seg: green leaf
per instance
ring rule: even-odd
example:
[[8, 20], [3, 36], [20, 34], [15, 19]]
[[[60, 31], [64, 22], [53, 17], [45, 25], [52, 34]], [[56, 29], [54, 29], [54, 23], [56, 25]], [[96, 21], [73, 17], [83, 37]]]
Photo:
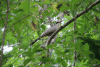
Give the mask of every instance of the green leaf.
[[80, 46], [83, 44], [80, 43], [84, 42], [82, 40], [78, 40], [75, 44], [75, 50], [78, 51], [80, 50]]
[[30, 9], [32, 10], [31, 11], [33, 12], [37, 12], [39, 8], [40, 7], [34, 7]]
[[36, 52], [36, 50], [41, 46], [39, 45], [35, 45], [32, 51], [32, 52]]
[[50, 4], [52, 2], [49, 0], [44, 0], [44, 4]]
[[14, 13], [23, 12], [25, 10], [21, 9], [18, 9], [14, 10]]
[[44, 67], [48, 67], [46, 66], [51, 67], [52, 67], [49, 63], [45, 63], [44, 66]]
[[47, 48], [47, 49], [51, 48], [51, 49], [56, 47], [58, 45], [56, 44], [50, 44], [52, 45], [48, 45]]
[[61, 44], [66, 45], [67, 45], [67, 42], [66, 41]]
[[60, 17], [57, 17], [57, 19], [60, 19]]
[[17, 66], [20, 67], [25, 67], [23, 65], [19, 65], [21, 66]]
[[70, 3], [75, 5], [80, 1], [78, 0], [71, 0], [71, 2]]
[[61, 40], [62, 39], [58, 38], [57, 37], [56, 42], [60, 42]]
[[45, 25], [41, 25], [41, 27], [44, 31], [46, 27], [45, 26]]
[[65, 4], [64, 3], [60, 9], [61, 12], [62, 10], [62, 12], [66, 10], [69, 10], [69, 6], [68, 6]]
[[81, 47], [83, 50], [88, 51], [89, 49], [89, 45], [87, 43]]
[[43, 17], [50, 16], [52, 12], [50, 10], [50, 12], [47, 10], [46, 10], [42, 13]]
[[76, 11], [74, 7], [72, 10], [71, 8], [71, 13], [74, 18], [76, 15]]
[[26, 60], [25, 58], [24, 65], [25, 67], [31, 60], [31, 58], [27, 58]]
[[32, 6], [33, 6], [37, 4], [37, 3], [33, 1], [29, 4]]
[[61, 57], [57, 57], [57, 61], [58, 63], [62, 62], [62, 58]]
[[40, 60], [41, 62], [46, 63], [50, 61], [50, 58], [48, 57], [42, 57]]
[[28, 1], [22, 1], [21, 3], [23, 11], [24, 9], [24, 14], [28, 14], [29, 10], [29, 6]]
[[62, 66], [65, 67], [67, 66], [67, 62], [65, 62], [64, 58], [61, 62]]
[[11, 64], [7, 67], [13, 67], [13, 65]]

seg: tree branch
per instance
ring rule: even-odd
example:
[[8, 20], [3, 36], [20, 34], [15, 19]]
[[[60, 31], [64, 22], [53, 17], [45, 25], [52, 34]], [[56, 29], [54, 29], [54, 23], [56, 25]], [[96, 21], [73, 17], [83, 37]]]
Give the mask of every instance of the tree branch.
[[32, 15], [32, 13], [22, 18], [16, 22], [14, 23], [10, 26], [8, 27], [11, 27], [22, 20], [26, 18], [27, 18], [27, 17]]
[[76, 15], [77, 16], [73, 18], [66, 23], [62, 26], [50, 36], [50, 38], [47, 43], [47, 45], [49, 45], [54, 36], [61, 30], [67, 26], [74, 21], [79, 17], [84, 14], [88, 12], [91, 8], [100, 3], [100, 0], [98, 0], [92, 4], [87, 8], [83, 11]]
[[9, 13], [8, 14], [9, 6], [9, 1], [7, 0], [7, 9], [6, 18], [4, 31], [2, 44], [1, 48], [1, 52], [0, 63], [0, 67], [2, 66], [2, 62], [3, 58], [2, 60], [3, 56], [3, 50], [5, 39], [5, 37], [7, 26], [8, 15]]

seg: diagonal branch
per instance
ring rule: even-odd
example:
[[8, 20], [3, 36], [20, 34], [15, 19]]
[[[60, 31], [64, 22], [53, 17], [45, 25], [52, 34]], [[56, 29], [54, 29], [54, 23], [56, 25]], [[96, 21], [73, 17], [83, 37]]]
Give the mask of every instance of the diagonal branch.
[[50, 45], [50, 43], [54, 36], [60, 31], [67, 26], [74, 21], [79, 17], [84, 14], [88, 12], [91, 8], [100, 3], [100, 0], [98, 0], [92, 4], [83, 11], [76, 15], [77, 16], [73, 18], [66, 23], [62, 26], [50, 36], [50, 38], [47, 43], [47, 45]]
[[16, 22], [14, 23], [10, 26], [8, 27], [11, 27], [19, 22], [24, 19], [32, 15], [32, 13], [22, 18]]
[[2, 44], [1, 48], [1, 52], [0, 63], [0, 67], [2, 66], [3, 54], [3, 49], [5, 40], [5, 36], [7, 27], [7, 23], [8, 17], [9, 11], [8, 13], [9, 7], [9, 0], [7, 0], [7, 9], [6, 18], [4, 31]]

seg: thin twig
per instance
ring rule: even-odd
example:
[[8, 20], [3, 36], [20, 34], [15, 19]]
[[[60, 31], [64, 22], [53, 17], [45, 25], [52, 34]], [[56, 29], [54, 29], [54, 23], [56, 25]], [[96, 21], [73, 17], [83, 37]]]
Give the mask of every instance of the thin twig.
[[24, 19], [27, 18], [27, 17], [32, 15], [32, 13], [22, 18], [16, 22], [11, 25], [12, 26], [7, 26], [10, 27], [11, 27], [19, 22]]
[[7, 0], [7, 9], [6, 18], [4, 31], [2, 44], [1, 48], [1, 52], [0, 63], [0, 67], [2, 66], [2, 62], [3, 58], [2, 60], [3, 56], [3, 50], [5, 39], [6, 30], [7, 26], [8, 15], [9, 5], [9, 1]]
[[91, 8], [100, 3], [100, 0], [98, 0], [92, 4], [87, 8], [83, 11], [76, 15], [77, 16], [73, 18], [66, 23], [62, 26], [50, 36], [50, 38], [47, 43], [47, 45], [49, 45], [53, 37], [60, 31], [67, 26], [74, 21], [79, 17], [84, 14], [88, 12]]
[[[77, 59], [77, 53], [75, 49], [74, 51], [74, 62], [73, 66], [75, 66], [75, 63]], [[76, 29], [76, 20], [74, 23], [74, 32]], [[76, 38], [74, 37], [74, 43], [76, 43]], [[77, 33], [75, 31], [74, 35]]]

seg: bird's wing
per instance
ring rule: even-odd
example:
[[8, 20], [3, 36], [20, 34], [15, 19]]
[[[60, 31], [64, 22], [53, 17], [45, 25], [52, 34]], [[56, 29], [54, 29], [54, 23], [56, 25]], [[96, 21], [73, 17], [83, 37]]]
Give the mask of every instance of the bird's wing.
[[50, 36], [55, 30], [56, 32], [56, 26], [54, 26], [44, 31], [41, 35], [41, 37]]

